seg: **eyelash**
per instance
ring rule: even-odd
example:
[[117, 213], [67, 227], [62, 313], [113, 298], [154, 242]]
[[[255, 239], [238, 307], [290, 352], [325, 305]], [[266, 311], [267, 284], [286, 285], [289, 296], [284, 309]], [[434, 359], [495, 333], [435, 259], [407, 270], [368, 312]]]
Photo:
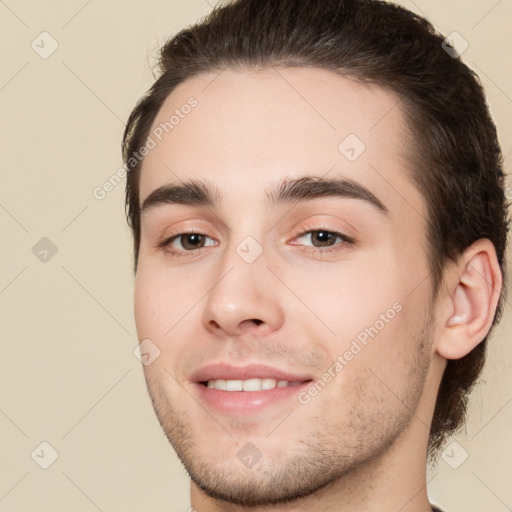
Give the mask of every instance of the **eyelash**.
[[[306, 235], [321, 232], [328, 233], [335, 236], [335, 238], [340, 238], [341, 242], [337, 243], [332, 246], [321, 247], [301, 246], [303, 251], [312, 254], [319, 252], [322, 254], [326, 254], [341, 250], [340, 246], [353, 246], [356, 240], [340, 232], [331, 230], [324, 227], [317, 226], [313, 228], [308, 228], [294, 237], [294, 239], [300, 239]], [[169, 255], [180, 257], [189, 257], [193, 256], [204, 247], [191, 250], [176, 250], [170, 248], [171, 244], [182, 236], [195, 234], [214, 239], [213, 238], [196, 230], [187, 231], [178, 233], [169, 237], [166, 237], [157, 243], [157, 247]], [[299, 244], [291, 244], [295, 245]]]

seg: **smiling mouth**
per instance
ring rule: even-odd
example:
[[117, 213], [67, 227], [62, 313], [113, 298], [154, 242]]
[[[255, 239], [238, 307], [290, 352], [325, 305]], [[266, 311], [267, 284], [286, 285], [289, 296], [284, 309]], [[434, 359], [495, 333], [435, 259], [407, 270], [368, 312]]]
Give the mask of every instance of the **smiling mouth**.
[[251, 378], [253, 379], [239, 380], [213, 379], [201, 382], [202, 385], [210, 389], [232, 392], [232, 391], [239, 392], [243, 391], [248, 392], [266, 391], [277, 388], [281, 388], [297, 386], [311, 381], [311, 379], [303, 381], [295, 381], [279, 380], [271, 378]]

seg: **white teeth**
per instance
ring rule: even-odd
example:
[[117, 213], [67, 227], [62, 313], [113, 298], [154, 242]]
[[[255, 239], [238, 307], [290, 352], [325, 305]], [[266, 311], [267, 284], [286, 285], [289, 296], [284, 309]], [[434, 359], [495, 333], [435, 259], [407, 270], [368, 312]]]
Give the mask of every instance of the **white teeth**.
[[225, 390], [228, 391], [242, 391], [243, 389], [243, 381], [241, 380], [226, 380], [225, 383]]
[[276, 387], [280, 388], [297, 385], [301, 383], [300, 381], [291, 382], [284, 380], [277, 381], [276, 379], [268, 378], [261, 379], [257, 378], [243, 380], [226, 380], [222, 379], [210, 380], [207, 383], [207, 387], [211, 389], [230, 391], [246, 391], [248, 392], [274, 389]]
[[255, 379], [250, 379], [243, 381], [243, 390], [246, 391], [257, 391], [261, 390], [261, 379], [253, 378]]
[[261, 379], [261, 389], [263, 390], [267, 390], [272, 389], [276, 387], [276, 380], [271, 378], [264, 378], [266, 379]]
[[220, 379], [216, 380], [209, 380], [207, 385], [208, 385], [209, 388], [215, 388], [221, 390], [225, 390], [226, 388], [226, 380]]

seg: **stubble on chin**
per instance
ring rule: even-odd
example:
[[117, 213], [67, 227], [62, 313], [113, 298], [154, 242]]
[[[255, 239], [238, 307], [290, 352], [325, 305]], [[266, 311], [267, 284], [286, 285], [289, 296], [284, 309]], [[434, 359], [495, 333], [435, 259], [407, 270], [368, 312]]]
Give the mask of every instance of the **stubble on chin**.
[[[191, 418], [191, 410], [207, 413], [171, 376], [152, 371], [144, 375], [155, 412], [164, 432], [194, 483], [207, 495], [218, 500], [247, 507], [284, 504], [303, 498], [365, 470], [381, 457], [406, 430], [412, 420], [423, 390], [430, 361], [429, 355], [432, 342], [432, 318], [429, 314], [422, 327], [412, 336], [415, 342], [403, 362], [404, 386], [399, 390], [386, 389], [378, 368], [367, 368], [348, 389], [339, 389], [339, 399], [331, 394], [328, 401], [320, 397], [306, 422], [301, 418], [302, 435], [292, 447], [285, 443], [295, 431], [293, 411], [271, 435], [282, 437], [282, 453], [270, 449], [265, 453], [266, 438], [260, 437], [261, 460], [252, 467], [246, 467], [236, 455], [245, 441], [244, 433], [235, 428], [232, 434], [211, 416], [204, 425], [195, 424]], [[345, 411], [344, 417], [336, 416], [337, 406]]]

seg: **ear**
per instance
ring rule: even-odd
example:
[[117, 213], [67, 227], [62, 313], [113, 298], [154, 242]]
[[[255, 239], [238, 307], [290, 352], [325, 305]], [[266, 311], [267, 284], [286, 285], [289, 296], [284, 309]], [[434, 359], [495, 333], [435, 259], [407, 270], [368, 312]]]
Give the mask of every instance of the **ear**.
[[493, 244], [488, 239], [482, 239], [477, 241], [464, 251], [457, 263], [448, 269], [444, 281], [445, 285], [441, 292], [439, 313], [442, 323], [436, 345], [436, 352], [446, 359], [458, 359], [465, 356], [483, 340], [491, 328], [503, 284], [501, 271]]

